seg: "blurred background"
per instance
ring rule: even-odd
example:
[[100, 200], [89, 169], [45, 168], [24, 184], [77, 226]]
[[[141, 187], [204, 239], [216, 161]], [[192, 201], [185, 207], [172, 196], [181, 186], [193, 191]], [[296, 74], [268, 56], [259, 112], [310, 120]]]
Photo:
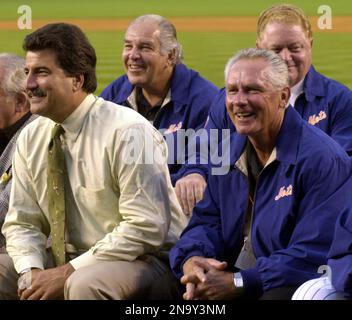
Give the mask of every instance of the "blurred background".
[[[150, 13], [159, 14], [171, 20], [177, 28], [179, 40], [183, 46], [185, 62], [188, 66], [196, 70], [219, 87], [223, 87], [223, 70], [227, 61], [233, 53], [242, 48], [254, 46], [256, 37], [256, 21], [261, 11], [279, 1], [259, 0], [242, 1], [232, 0], [97, 0], [60, 0], [56, 1], [40, 0], [27, 1], [7, 0], [0, 0], [0, 51], [16, 53], [23, 56], [22, 43], [24, 36], [40, 26], [50, 22], [64, 21], [78, 24], [86, 33], [96, 50], [98, 59], [97, 71], [98, 81], [97, 95], [109, 83], [124, 72], [121, 60], [121, 55], [124, 31], [131, 20], [140, 15]], [[323, 1], [315, 0], [300, 0], [296, 1], [286, 1], [302, 8], [311, 19], [314, 31], [313, 62], [318, 71], [345, 84], [352, 89], [352, 61], [351, 57], [352, 41], [352, 1], [346, 0]], [[17, 25], [17, 21], [23, 15], [17, 11], [22, 4], [30, 7], [32, 12], [32, 30], [20, 30]], [[318, 12], [318, 8], [323, 5], [331, 7], [332, 17], [332, 29], [318, 29], [317, 20], [323, 14]]]

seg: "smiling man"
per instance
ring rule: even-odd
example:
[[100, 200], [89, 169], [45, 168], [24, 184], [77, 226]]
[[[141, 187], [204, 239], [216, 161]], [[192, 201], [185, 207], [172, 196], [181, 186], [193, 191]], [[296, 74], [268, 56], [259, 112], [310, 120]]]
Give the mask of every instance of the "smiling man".
[[171, 265], [175, 274], [186, 287], [184, 299], [233, 299], [241, 297], [252, 299], [290, 299], [295, 289], [306, 280], [315, 276], [319, 266], [326, 263], [326, 256], [331, 243], [335, 221], [344, 208], [352, 206], [350, 191], [352, 184], [352, 168], [350, 158], [338, 144], [324, 133], [306, 122], [287, 103], [290, 96], [288, 69], [286, 64], [275, 52], [252, 48], [243, 50], [230, 59], [225, 69], [226, 95], [226, 106], [229, 117], [236, 129], [231, 138], [231, 171], [226, 175], [209, 177], [204, 199], [197, 204], [188, 225], [170, 254]]
[[137, 111], [147, 119], [159, 130], [163, 133], [168, 145], [170, 153], [168, 161], [172, 182], [175, 187], [178, 198], [185, 213], [190, 214], [195, 202], [202, 198], [205, 185], [205, 174], [196, 166], [183, 166], [191, 156], [189, 145], [193, 139], [185, 136], [184, 132], [189, 129], [197, 130], [204, 126], [212, 100], [219, 91], [215, 86], [182, 63], [182, 48], [177, 39], [176, 30], [173, 24], [161, 16], [155, 15], [143, 15], [131, 22], [125, 34], [122, 58], [126, 74], [113, 81], [108, 87], [104, 89], [101, 95], [104, 99], [132, 108]]
[[[352, 156], [352, 93], [350, 89], [334, 80], [330, 79], [316, 71], [312, 64], [313, 36], [311, 25], [308, 19], [302, 10], [294, 5], [283, 4], [270, 7], [262, 12], [257, 22], [257, 47], [262, 49], [271, 50], [279, 54], [288, 66], [290, 91], [291, 91], [289, 102], [305, 121], [320, 129], [337, 141], [348, 154]], [[209, 136], [211, 131], [217, 130], [220, 134], [223, 129], [230, 129], [231, 133], [236, 130], [226, 110], [225, 102], [226, 90], [224, 87], [215, 98], [210, 108], [205, 128], [209, 134], [202, 138], [201, 144], [210, 146]], [[198, 170], [203, 171], [203, 175], [211, 174], [207, 165], [199, 165]], [[201, 156], [197, 154], [198, 164], [201, 160]], [[186, 174], [182, 179], [188, 179]], [[218, 134], [219, 140], [222, 136]]]
[[[12, 195], [10, 199], [10, 207], [2, 230], [6, 238], [8, 255], [0, 255], [0, 299], [128, 299], [146, 297], [149, 287], [156, 279], [170, 272], [167, 261], [168, 250], [177, 239], [186, 222], [171, 184], [167, 164], [167, 150], [162, 135], [145, 119], [136, 112], [118, 106], [92, 95], [96, 88], [96, 52], [78, 26], [62, 23], [47, 25], [26, 36], [24, 43], [26, 58], [27, 89], [31, 111], [41, 116], [26, 127], [18, 139], [14, 158]], [[138, 161], [125, 161], [130, 151], [130, 137], [138, 147], [135, 151]], [[45, 249], [49, 234], [51, 239], [50, 251]], [[143, 161], [150, 156], [149, 152], [153, 154], [153, 161]], [[146, 148], [145, 141], [150, 143]]]

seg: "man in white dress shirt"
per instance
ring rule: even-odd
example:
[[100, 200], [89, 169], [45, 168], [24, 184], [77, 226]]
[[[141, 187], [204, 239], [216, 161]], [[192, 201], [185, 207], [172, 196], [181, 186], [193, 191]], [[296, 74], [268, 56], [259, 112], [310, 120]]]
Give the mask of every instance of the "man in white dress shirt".
[[[23, 46], [26, 52], [27, 91], [30, 99], [32, 113], [42, 116], [25, 128], [18, 139], [13, 168], [13, 184], [9, 211], [3, 227], [3, 232], [6, 238], [8, 255], [0, 255], [0, 299], [132, 299], [144, 298], [154, 280], [169, 273], [167, 259], [168, 250], [175, 242], [186, 223], [170, 181], [167, 164], [167, 148], [162, 136], [138, 113], [96, 97], [92, 94], [96, 88], [95, 64], [96, 58], [94, 50], [81, 30], [74, 25], [59, 23], [44, 26], [26, 37]], [[63, 188], [53, 185], [54, 192], [48, 184], [51, 162], [47, 147], [53, 143], [59, 145], [65, 167], [62, 172]], [[51, 195], [56, 192], [64, 204], [63, 217], [52, 217], [62, 209], [53, 212]], [[52, 254], [48, 254], [46, 243], [49, 235], [53, 236]], [[53, 132], [53, 127], [60, 128], [58, 137]], [[62, 237], [58, 239], [57, 230], [62, 230]], [[59, 257], [63, 251], [63, 259]]]

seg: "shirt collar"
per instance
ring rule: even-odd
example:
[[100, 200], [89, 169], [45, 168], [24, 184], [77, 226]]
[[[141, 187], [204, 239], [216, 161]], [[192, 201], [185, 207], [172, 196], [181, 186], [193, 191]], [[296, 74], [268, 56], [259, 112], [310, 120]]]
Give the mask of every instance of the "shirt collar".
[[304, 80], [303, 78], [301, 81], [296, 84], [296, 85], [291, 88], [291, 95], [289, 101], [290, 105], [293, 106], [294, 106], [296, 100], [299, 95], [304, 92], [304, 86], [303, 88]]
[[74, 141], [76, 140], [83, 126], [85, 120], [88, 115], [89, 111], [97, 99], [93, 94], [88, 94], [84, 100], [81, 103], [64, 121], [61, 125], [65, 131], [66, 137]]
[[[296, 164], [297, 160], [299, 142], [301, 138], [301, 133], [303, 120], [300, 116], [292, 107], [287, 107], [285, 111], [284, 119], [278, 135], [276, 145], [271, 154], [265, 166], [265, 167], [275, 160], [275, 159], [288, 165], [292, 164]], [[245, 159], [242, 157], [244, 152], [247, 141], [247, 136], [240, 135], [235, 132], [231, 136], [231, 146], [230, 163], [236, 164], [237, 167], [240, 162], [240, 168], [243, 172], [243, 166]]]
[[[137, 87], [134, 87], [131, 93], [128, 97], [127, 100], [130, 105], [134, 110], [138, 112], [137, 99], [136, 100], [137, 91]], [[161, 105], [161, 109], [163, 107], [171, 101], [171, 87], [168, 91], [168, 92]]]

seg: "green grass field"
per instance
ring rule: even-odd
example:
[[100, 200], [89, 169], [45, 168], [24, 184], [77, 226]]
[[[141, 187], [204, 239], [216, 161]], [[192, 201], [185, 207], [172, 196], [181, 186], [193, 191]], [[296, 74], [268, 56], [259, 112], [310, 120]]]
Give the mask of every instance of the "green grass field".
[[[33, 19], [54, 19], [63, 21], [67, 19], [92, 19], [133, 18], [144, 13], [155, 13], [170, 17], [183, 16], [187, 17], [198, 16], [257, 16], [264, 9], [278, 1], [260, 0], [252, 0], [249, 5], [247, 1], [224, 0], [180, 0], [176, 1], [166, 0], [103, 0], [97, 1], [69, 0], [62, 0], [55, 2], [44, 0], [25, 1], [9, 0], [0, 0], [0, 21], [16, 21], [20, 15], [16, 12], [19, 5], [25, 4], [31, 6]], [[255, 33], [227, 32], [178, 32], [179, 39], [184, 49], [185, 63], [219, 86], [223, 86], [223, 68], [228, 58], [240, 48], [253, 46], [255, 42]], [[352, 68], [352, 62], [350, 58], [351, 42], [351, 33], [336, 33], [318, 32], [314, 38], [313, 61], [317, 69], [324, 74], [341, 82], [352, 88], [352, 79], [350, 75]], [[121, 58], [123, 32], [93, 32], [89, 31], [87, 34], [97, 52], [98, 60], [97, 72], [98, 76], [98, 84], [97, 95], [112, 80], [123, 73]], [[300, 0], [289, 2], [300, 6], [310, 15], [317, 15], [318, 7], [323, 4], [328, 5], [332, 8], [333, 15], [352, 15], [352, 2], [346, 0], [324, 1], [319, 0], [306, 1]], [[21, 43], [28, 30], [6, 31], [0, 30], [0, 51], [13, 52], [23, 55]]]

